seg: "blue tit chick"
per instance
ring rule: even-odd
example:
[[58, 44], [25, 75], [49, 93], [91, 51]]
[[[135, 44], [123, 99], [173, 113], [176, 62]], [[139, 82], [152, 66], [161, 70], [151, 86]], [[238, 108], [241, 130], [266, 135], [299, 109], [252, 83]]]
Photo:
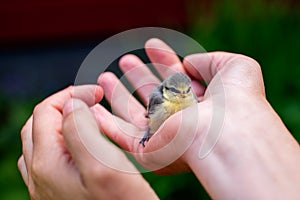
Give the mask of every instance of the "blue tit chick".
[[140, 142], [145, 148], [145, 142], [149, 140], [152, 135], [156, 132], [164, 121], [168, 118], [175, 113], [192, 105], [198, 103], [197, 98], [191, 87], [191, 80], [186, 74], [182, 73], [175, 73], [166, 79], [158, 86], [154, 89], [150, 96], [149, 103], [147, 110], [148, 126], [147, 130], [144, 136]]

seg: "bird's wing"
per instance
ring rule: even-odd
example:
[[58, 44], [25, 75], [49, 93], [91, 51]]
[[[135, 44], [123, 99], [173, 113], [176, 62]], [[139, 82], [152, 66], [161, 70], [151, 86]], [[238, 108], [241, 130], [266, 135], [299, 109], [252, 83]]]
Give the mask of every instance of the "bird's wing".
[[155, 112], [157, 107], [158, 106], [163, 103], [163, 99], [162, 92], [163, 86], [161, 85], [159, 86], [153, 90], [153, 91], [150, 97], [148, 108], [147, 117]]

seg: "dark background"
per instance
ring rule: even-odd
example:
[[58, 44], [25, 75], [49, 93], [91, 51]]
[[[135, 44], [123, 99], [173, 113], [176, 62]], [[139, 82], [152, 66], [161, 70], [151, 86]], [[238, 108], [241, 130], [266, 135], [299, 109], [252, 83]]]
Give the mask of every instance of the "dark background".
[[[0, 196], [6, 200], [29, 199], [26, 188], [17, 169], [17, 159], [21, 153], [20, 130], [36, 104], [49, 95], [73, 83], [78, 69], [85, 56], [99, 43], [105, 39], [115, 34], [128, 29], [147, 26], [159, 26], [180, 31], [190, 36], [196, 40], [208, 51], [220, 50], [241, 53], [252, 57], [260, 63], [263, 71], [266, 88], [267, 98], [295, 137], [300, 141], [300, 68], [299, 64], [300, 40], [300, 12], [299, 1], [285, 0], [249, 0], [241, 1], [235, 0], [213, 1], [206, 0], [170, 1], [155, 0], [144, 2], [136, 0], [126, 1], [64, 0], [41, 1], [35, 0], [22, 1], [18, 0], [5, 1], [0, 4], [0, 132]], [[208, 199], [207, 195], [194, 176], [190, 174], [162, 177], [147, 173], [145, 177], [151, 184], [161, 199], [182, 199], [188, 195], [192, 199]]]

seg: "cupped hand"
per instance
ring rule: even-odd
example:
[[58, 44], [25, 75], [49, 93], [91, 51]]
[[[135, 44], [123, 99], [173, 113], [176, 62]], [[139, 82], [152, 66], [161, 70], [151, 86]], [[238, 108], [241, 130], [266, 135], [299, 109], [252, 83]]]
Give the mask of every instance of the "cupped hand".
[[155, 194], [148, 184], [139, 173], [127, 173], [113, 169], [109, 166], [102, 163], [93, 152], [89, 151], [90, 144], [99, 152], [106, 152], [105, 156], [117, 161], [125, 169], [131, 169], [132, 172], [136, 171], [134, 167], [124, 154], [117, 149], [100, 134], [98, 126], [89, 106], [97, 107], [97, 103], [102, 99], [103, 91], [99, 86], [93, 85], [70, 87], [51, 96], [36, 106], [32, 115], [22, 129], [21, 133], [23, 148], [23, 155], [19, 158], [18, 166], [24, 181], [28, 188], [31, 199], [37, 200], [42, 199], [128, 199], [157, 199]]
[[[171, 48], [158, 39], [151, 39], [145, 44], [146, 53], [160, 75], [163, 79], [175, 72], [182, 72], [188, 74], [192, 80], [194, 90], [199, 99], [199, 103], [175, 114], [168, 119], [144, 147], [138, 143], [146, 130], [145, 106], [133, 97], [123, 84], [111, 73], [102, 74], [99, 79], [99, 83], [104, 89], [105, 96], [112, 106], [113, 115], [101, 106], [95, 111], [98, 122], [101, 126], [101, 130], [123, 148], [135, 156], [138, 162], [150, 170], [162, 174], [172, 174], [192, 170], [213, 199], [251, 199], [260, 198], [267, 199], [284, 197], [287, 193], [292, 197], [297, 197], [297, 188], [300, 184], [300, 177], [296, 175], [300, 165], [300, 150], [299, 145], [289, 132], [266, 99], [261, 69], [259, 64], [253, 59], [243, 55], [221, 52], [195, 54], [185, 57], [182, 63]], [[125, 55], [120, 62], [120, 66], [126, 77], [136, 90], [143, 104], [147, 105], [149, 95], [153, 89], [160, 81], [139, 58], [133, 55]], [[202, 85], [203, 81], [208, 87]]]
[[[106, 98], [111, 105], [113, 114], [110, 113], [102, 107], [98, 107], [96, 113], [96, 117], [102, 131], [127, 151], [131, 153], [143, 166], [152, 171], [162, 174], [171, 174], [189, 171], [189, 167], [183, 159], [185, 153], [198, 135], [199, 130], [204, 129], [200, 125], [209, 121], [208, 113], [209, 103], [203, 101], [199, 104], [187, 109], [172, 116], [166, 121], [154, 136], [147, 142], [145, 148], [139, 143], [146, 130], [147, 124], [147, 119], [145, 115], [150, 93], [157, 85], [161, 83], [159, 78], [155, 76], [147, 66], [137, 57], [133, 55], [126, 55], [120, 61], [120, 66], [125, 76], [133, 86], [136, 92], [139, 96], [143, 105], [132, 96], [132, 91], [129, 91], [118, 79], [113, 73], [104, 73], [99, 78], [99, 83], [104, 89]], [[164, 43], [157, 39], [151, 39], [146, 43], [145, 48], [148, 55], [155, 68], [163, 79], [176, 72], [189, 73], [174, 51]], [[199, 100], [203, 99], [206, 89], [200, 82], [201, 80], [197, 78], [192, 79], [192, 86]], [[207, 107], [204, 110], [198, 106]], [[197, 122], [202, 120], [201, 124]]]

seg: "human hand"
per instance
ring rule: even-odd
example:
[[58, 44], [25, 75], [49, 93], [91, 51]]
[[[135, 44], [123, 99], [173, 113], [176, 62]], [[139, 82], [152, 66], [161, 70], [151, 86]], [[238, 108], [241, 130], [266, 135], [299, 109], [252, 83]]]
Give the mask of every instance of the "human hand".
[[[145, 130], [146, 120], [144, 116], [145, 108], [136, 100], [129, 93], [113, 74], [107, 73], [102, 75], [99, 79], [99, 83], [104, 89], [106, 97], [111, 104], [113, 111], [118, 116], [114, 116], [101, 107], [96, 112], [96, 117], [103, 131], [123, 148], [132, 153], [139, 162], [150, 170], [159, 170], [158, 173], [169, 174], [182, 172], [191, 169], [214, 199], [239, 197], [246, 198], [264, 197], [269, 198], [275, 197], [280, 198], [287, 194], [293, 197], [297, 197], [297, 189], [300, 185], [300, 175], [296, 172], [300, 167], [300, 153], [299, 146], [267, 101], [265, 95], [262, 74], [259, 64], [251, 58], [242, 55], [220, 52], [190, 55], [181, 63], [174, 52], [162, 42], [156, 39], [152, 39], [146, 43], [146, 51], [149, 57], [162, 77], [166, 78], [172, 71], [180, 71], [189, 74], [193, 81], [193, 87], [199, 99], [200, 103], [175, 114], [169, 118], [143, 148], [139, 142]], [[130, 55], [125, 55], [120, 62], [120, 66], [127, 78], [137, 91], [143, 102], [147, 105], [147, 99], [155, 85], [161, 83], [137, 57]], [[198, 81], [204, 81], [208, 83], [208, 87], [202, 86]], [[160, 65], [169, 66], [169, 68], [158, 66]]]
[[[183, 135], [184, 141], [178, 138], [174, 140], [174, 137], [179, 129], [180, 124], [188, 124], [179, 122], [188, 118], [179, 116], [168, 125], [164, 126], [161, 130], [162, 134], [155, 134], [146, 145], [146, 147], [142, 147], [139, 143], [140, 139], [145, 133], [147, 124], [147, 120], [145, 116], [146, 111], [144, 107], [135, 99], [131, 95], [113, 73], [104, 73], [99, 78], [99, 84], [104, 88], [106, 98], [111, 104], [113, 111], [117, 116], [112, 115], [102, 107], [98, 107], [96, 111], [96, 115], [102, 131], [114, 140], [121, 146], [135, 156], [140, 163], [148, 169], [157, 173], [168, 174], [179, 173], [185, 171], [189, 171], [189, 167], [183, 162], [180, 157], [189, 145], [195, 135], [195, 130], [191, 130], [197, 126], [190, 128], [192, 134], [188, 134]], [[128, 55], [123, 57], [120, 63], [121, 68], [140, 96], [145, 105], [147, 105], [149, 95], [152, 91], [160, 82], [158, 78], [135, 56]], [[146, 46], [146, 50], [150, 58], [155, 64], [158, 71], [164, 79], [175, 72], [186, 72], [178, 57], [172, 49], [160, 41], [157, 48], [152, 48], [151, 40]], [[205, 88], [197, 81], [193, 80], [192, 85], [198, 97], [202, 98]], [[185, 132], [187, 126], [182, 126], [181, 133]], [[156, 152], [164, 147], [164, 153]], [[172, 68], [167, 68], [162, 66], [169, 66], [172, 65]], [[179, 151], [173, 152], [174, 148]], [[171, 125], [174, 123], [178, 126]], [[167, 148], [165, 144], [169, 144]], [[155, 162], [152, 158], [156, 159]], [[177, 134], [179, 136], [183, 134]]]
[[[157, 199], [156, 195], [125, 155], [103, 137], [100, 133], [96, 122], [89, 106], [98, 107], [97, 103], [102, 99], [103, 91], [99, 86], [91, 85], [70, 87], [53, 95], [45, 100], [35, 107], [33, 114], [26, 123], [21, 132], [23, 148], [23, 153], [18, 162], [18, 166], [24, 181], [28, 188], [31, 199], [37, 200], [42, 199], [128, 199]], [[115, 160], [122, 167], [136, 173], [127, 173], [113, 169], [97, 160], [97, 155], [90, 154], [89, 147], [84, 141], [89, 141], [98, 152], [105, 152], [105, 156]]]
[[[194, 110], [193, 112], [187, 111], [179, 112], [169, 118], [157, 133], [150, 140], [144, 149], [139, 143], [140, 139], [146, 131], [147, 121], [145, 117], [146, 110], [138, 101], [134, 99], [113, 73], [104, 73], [99, 78], [99, 84], [104, 88], [106, 98], [111, 105], [114, 113], [118, 116], [113, 116], [103, 108], [99, 108], [97, 112], [96, 117], [101, 125], [102, 131], [119, 144], [123, 148], [133, 154], [140, 163], [148, 169], [160, 174], [169, 174], [185, 172], [190, 170], [184, 159], [183, 154], [190, 146], [197, 135], [198, 130], [197, 121], [201, 119], [203, 124], [209, 124], [209, 118], [205, 114], [209, 111], [209, 107], [197, 112], [199, 106], [193, 106], [186, 110]], [[159, 80], [140, 59], [133, 55], [125, 55], [120, 62], [120, 66], [129, 82], [134, 86], [142, 101], [147, 106], [149, 95], [152, 91], [160, 82]], [[163, 79], [176, 72], [188, 73], [174, 51], [168, 46], [161, 41], [154, 39], [148, 41], [145, 47], [148, 56]], [[206, 88], [200, 83], [198, 79], [192, 79], [192, 85], [197, 97], [201, 100], [205, 94]], [[203, 107], [208, 103], [201, 102]]]

